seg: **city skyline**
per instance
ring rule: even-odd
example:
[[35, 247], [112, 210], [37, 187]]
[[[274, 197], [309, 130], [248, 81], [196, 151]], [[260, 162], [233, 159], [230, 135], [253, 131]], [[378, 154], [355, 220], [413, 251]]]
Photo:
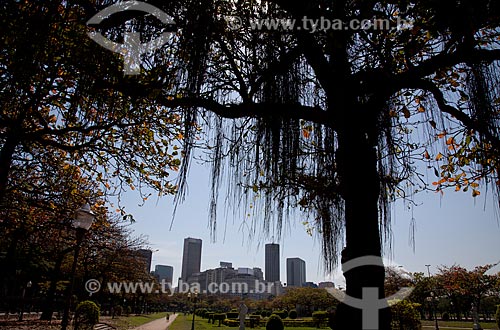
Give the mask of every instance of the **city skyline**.
[[[193, 163], [190, 176], [189, 194], [184, 202], [178, 206], [175, 219], [172, 221], [173, 203], [173, 196], [167, 196], [156, 200], [152, 198], [143, 206], [138, 206], [137, 196], [132, 193], [127, 194], [122, 201], [126, 206], [125, 210], [133, 215], [136, 220], [131, 226], [136, 235], [144, 235], [149, 241], [149, 248], [160, 251], [153, 253], [153, 263], [174, 265], [174, 278], [179, 278], [182, 260], [182, 237], [195, 236], [205, 241], [203, 256], [203, 268], [217, 268], [221, 260], [230, 260], [237, 266], [253, 265], [265, 269], [263, 254], [265, 243], [274, 241], [280, 244], [281, 268], [280, 278], [286, 278], [285, 262], [282, 257], [291, 256], [300, 256], [307, 261], [307, 279], [316, 283], [331, 280], [337, 284], [343, 280], [339, 266], [335, 267], [333, 274], [325, 274], [321, 252], [321, 240], [314, 234], [310, 236], [307, 226], [302, 223], [314, 221], [304, 217], [292, 216], [289, 222], [284, 222], [282, 232], [279, 236], [275, 224], [271, 223], [267, 233], [264, 229], [264, 223], [256, 216], [230, 212], [225, 215], [221, 210], [216, 232], [211, 232], [208, 214], [210, 169]], [[444, 195], [427, 192], [414, 195], [412, 204], [401, 200], [393, 204], [391, 209], [392, 221], [391, 231], [393, 235], [385, 238], [384, 255], [393, 265], [402, 265], [407, 271], [428, 273], [425, 264], [431, 264], [431, 274], [435, 274], [441, 265], [451, 266], [457, 264], [469, 269], [489, 263], [495, 263], [500, 260], [500, 231], [497, 207], [490, 193], [473, 198], [469, 194], [445, 191]]]

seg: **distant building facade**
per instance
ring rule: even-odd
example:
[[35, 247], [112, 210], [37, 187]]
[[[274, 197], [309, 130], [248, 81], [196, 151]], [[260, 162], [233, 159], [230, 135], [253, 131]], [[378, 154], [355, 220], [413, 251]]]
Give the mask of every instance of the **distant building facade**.
[[305, 261], [299, 258], [287, 258], [286, 262], [287, 272], [287, 287], [299, 287], [303, 286], [306, 282], [306, 266]]
[[261, 268], [255, 267], [253, 269], [254, 276], [260, 281], [264, 281], [264, 275]]
[[323, 289], [326, 288], [333, 288], [335, 287], [334, 283], [329, 281], [324, 281], [326, 282], [320, 282], [318, 285], [318, 287]]
[[182, 264], [181, 279], [186, 282], [192, 274], [200, 273], [201, 265], [202, 240], [194, 238], [185, 238], [184, 241], [183, 255]]
[[138, 251], [138, 255], [141, 261], [143, 261], [145, 265], [145, 271], [149, 274], [150, 274], [152, 261], [152, 250], [146, 249], [139, 249]]
[[280, 261], [279, 244], [271, 243], [265, 245], [265, 280], [268, 282], [275, 282], [280, 281]]
[[165, 283], [169, 283], [171, 286], [173, 282], [173, 268], [172, 266], [164, 265], [157, 265], [156, 264], [154, 273], [157, 278], [159, 282], [165, 281]]

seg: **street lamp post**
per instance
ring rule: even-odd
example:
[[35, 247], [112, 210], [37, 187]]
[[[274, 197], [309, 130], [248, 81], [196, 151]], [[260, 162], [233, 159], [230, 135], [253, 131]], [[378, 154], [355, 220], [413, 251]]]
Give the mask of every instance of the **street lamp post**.
[[193, 314], [192, 321], [191, 330], [195, 330], [195, 318], [196, 306], [196, 302], [198, 294], [197, 290], [196, 289], [193, 293], [189, 292], [188, 295], [188, 299], [192, 300], [191, 299], [192, 297], [193, 307]]
[[74, 284], [74, 279], [76, 271], [77, 263], [78, 256], [81, 244], [83, 240], [85, 234], [90, 228], [95, 217], [95, 215], [90, 209], [90, 204], [85, 204], [79, 209], [75, 212], [75, 216], [72, 222], [72, 226], [76, 229], [76, 243], [71, 273], [71, 280], [65, 303], [63, 317], [61, 324], [61, 330], [66, 330], [69, 322], [69, 314], [70, 310], [71, 298], [73, 292]]
[[23, 289], [22, 296], [22, 301], [21, 310], [19, 316], [18, 321], [22, 321], [23, 320], [23, 316], [25, 307], [25, 301], [26, 289], [27, 289], [31, 288], [32, 284], [31, 280], [30, 282], [29, 280], [26, 285]]
[[[435, 303], [437, 299], [435, 296], [434, 292], [431, 291], [430, 296], [431, 294], [430, 301], [432, 310], [431, 312], [434, 318], [435, 324], [435, 330], [439, 330], [436, 308]], [[426, 265], [428, 272], [428, 276], [430, 282], [430, 264], [426, 264], [425, 267]]]

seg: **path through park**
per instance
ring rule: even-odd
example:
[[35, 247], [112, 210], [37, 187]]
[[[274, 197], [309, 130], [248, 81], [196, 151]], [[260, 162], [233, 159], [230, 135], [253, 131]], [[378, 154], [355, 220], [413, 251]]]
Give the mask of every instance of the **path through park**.
[[172, 323], [174, 321], [178, 314], [171, 314], [168, 321], [167, 322], [165, 318], [161, 318], [148, 323], [142, 325], [138, 327], [134, 328], [134, 330], [166, 330]]

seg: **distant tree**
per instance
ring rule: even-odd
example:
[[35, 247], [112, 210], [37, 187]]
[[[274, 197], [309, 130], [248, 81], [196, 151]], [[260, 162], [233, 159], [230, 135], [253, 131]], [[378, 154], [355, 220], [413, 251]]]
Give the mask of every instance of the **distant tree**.
[[327, 291], [323, 289], [303, 287], [299, 287], [295, 288], [288, 288], [285, 294], [281, 295], [274, 300], [273, 303], [276, 307], [282, 308], [286, 308], [290, 310], [297, 308], [299, 306], [306, 308], [311, 312], [314, 310], [325, 310], [333, 308], [337, 305], [337, 301]]
[[446, 295], [452, 304], [458, 316], [468, 314], [471, 308], [473, 302], [480, 312], [481, 308], [481, 299], [492, 293], [496, 280], [496, 276], [484, 274], [494, 265], [477, 266], [471, 271], [457, 265], [449, 267], [443, 267], [439, 269], [439, 273], [435, 276], [436, 278], [437, 288], [441, 290], [439, 293]]

